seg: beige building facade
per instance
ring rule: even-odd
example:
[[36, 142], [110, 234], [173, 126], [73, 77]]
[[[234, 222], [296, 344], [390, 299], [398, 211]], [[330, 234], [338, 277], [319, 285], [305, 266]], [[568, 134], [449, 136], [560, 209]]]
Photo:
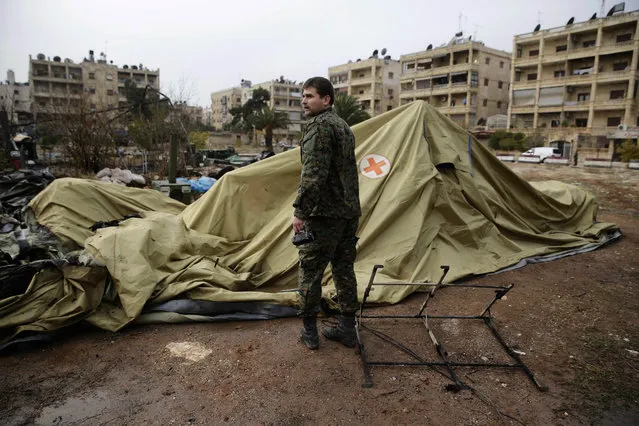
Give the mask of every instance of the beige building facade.
[[268, 90], [270, 95], [269, 107], [276, 111], [286, 113], [290, 121], [287, 129], [274, 129], [273, 133], [279, 137], [298, 136], [302, 132], [305, 118], [302, 113], [302, 108], [301, 104], [302, 96], [302, 87], [303, 83], [297, 83], [297, 82], [281, 78], [274, 80], [256, 84], [249, 90], [245, 91], [245, 96], [248, 100], [252, 95], [252, 89], [258, 88], [262, 88]]
[[345, 93], [358, 99], [363, 109], [369, 113], [372, 117], [392, 109], [399, 105], [399, 86], [401, 66], [398, 60], [392, 59], [388, 56], [379, 59], [376, 53], [371, 57], [363, 60], [350, 61], [346, 64], [329, 67], [328, 72], [330, 80], [334, 87], [336, 93]]
[[225, 124], [232, 122], [232, 115], [230, 114], [230, 110], [242, 105], [242, 87], [235, 87], [211, 93], [211, 125], [218, 131], [222, 130]]
[[508, 110], [508, 99], [511, 55], [507, 52], [487, 47], [482, 42], [472, 41], [470, 37], [466, 38], [459, 34], [446, 45], [400, 56], [401, 78], [400, 104], [402, 105], [418, 100], [427, 101], [464, 128], [471, 128], [479, 124], [484, 124], [488, 117], [500, 114], [505, 114]]
[[115, 108], [126, 104], [126, 98], [124, 94], [125, 80], [130, 79], [140, 88], [148, 85], [159, 90], [159, 70], [151, 70], [139, 65], [125, 66], [119, 67], [111, 63], [107, 63], [106, 56], [102, 55], [99, 59], [95, 59], [91, 50], [89, 56], [81, 62], [77, 63], [68, 58], [63, 60], [57, 56], [52, 59], [40, 53], [34, 58], [30, 56], [29, 69], [29, 83], [31, 91], [31, 99], [32, 111], [36, 116], [40, 113], [51, 113], [71, 102], [81, 102], [88, 99], [91, 109], [100, 110]]
[[0, 83], [0, 110], [6, 110], [9, 122], [15, 124], [20, 123], [24, 123], [30, 120], [31, 116], [31, 103], [30, 88], [28, 83], [17, 83], [15, 80], [15, 72], [8, 69], [6, 81]]
[[[639, 113], [637, 109], [637, 92], [639, 44], [639, 10], [549, 29], [515, 36], [513, 43], [510, 98], [508, 116], [508, 126], [528, 133], [535, 132], [546, 136], [547, 142], [562, 135], [571, 142], [590, 137], [594, 141], [604, 139], [616, 139], [615, 134], [626, 134], [639, 126]], [[612, 155], [614, 144], [607, 143], [608, 154]]]
[[242, 80], [240, 86], [219, 91], [211, 94], [212, 124], [217, 130], [222, 130], [224, 125], [232, 121], [231, 109], [242, 105], [251, 98], [254, 89], [259, 88], [267, 90], [270, 94], [268, 106], [276, 111], [286, 113], [291, 122], [286, 129], [274, 129], [273, 133], [277, 140], [290, 137], [297, 137], [304, 129], [304, 117], [302, 113], [301, 101], [302, 84], [282, 78], [255, 84], [247, 80]]

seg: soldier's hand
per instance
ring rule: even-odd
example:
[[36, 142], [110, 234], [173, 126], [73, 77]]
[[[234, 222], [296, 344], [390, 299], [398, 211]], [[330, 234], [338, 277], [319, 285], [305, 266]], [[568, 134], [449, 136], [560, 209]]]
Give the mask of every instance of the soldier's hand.
[[305, 221], [298, 218], [294, 216], [293, 219], [293, 229], [295, 234], [299, 233], [300, 232], [304, 229], [305, 223]]

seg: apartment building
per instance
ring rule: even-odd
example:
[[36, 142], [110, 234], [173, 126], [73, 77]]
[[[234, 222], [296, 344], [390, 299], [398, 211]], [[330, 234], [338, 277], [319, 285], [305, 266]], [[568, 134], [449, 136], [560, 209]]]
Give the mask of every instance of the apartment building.
[[259, 88], [267, 90], [271, 96], [267, 107], [287, 114], [291, 122], [287, 129], [274, 129], [273, 134], [279, 138], [297, 136], [304, 128], [304, 118], [302, 114], [301, 101], [302, 83], [281, 78], [255, 84], [248, 80], [242, 80], [240, 86], [219, 91], [211, 94], [212, 124], [217, 130], [223, 129], [224, 124], [231, 122], [233, 117], [230, 113], [231, 109], [242, 105], [251, 98], [254, 89]]
[[[329, 67], [328, 72], [329, 78], [335, 89], [335, 93], [345, 93], [357, 98], [360, 102], [363, 109], [369, 113], [372, 117], [392, 109], [399, 105], [399, 80], [401, 68], [399, 61], [393, 59], [389, 56], [379, 57], [377, 51], [374, 51], [372, 56], [364, 60], [349, 61], [345, 64]], [[382, 54], [386, 53], [384, 48]]]
[[27, 123], [31, 118], [31, 104], [29, 83], [16, 83], [15, 78], [15, 74], [13, 70], [7, 70], [7, 80], [0, 83], [0, 110], [7, 111], [9, 123]]
[[139, 87], [151, 86], [159, 90], [159, 69], [151, 70], [139, 65], [125, 66], [119, 67], [111, 62], [107, 63], [106, 55], [101, 54], [99, 59], [95, 59], [93, 51], [89, 51], [89, 57], [78, 63], [68, 58], [63, 60], [57, 55], [52, 59], [40, 53], [33, 59], [30, 54], [29, 73], [29, 83], [31, 91], [31, 99], [32, 111], [35, 115], [46, 113], [54, 113], [58, 109], [72, 102], [89, 102], [91, 108], [98, 110], [118, 107], [125, 104], [126, 100], [123, 90], [127, 79], [131, 80]]
[[302, 132], [304, 124], [304, 117], [302, 113], [301, 101], [302, 97], [302, 83], [281, 78], [253, 85], [252, 89], [245, 91], [244, 95], [246, 99], [251, 98], [253, 89], [260, 88], [268, 90], [270, 94], [269, 108], [279, 112], [283, 112], [287, 114], [290, 121], [287, 129], [274, 129], [274, 135], [278, 135], [283, 137], [294, 136]]
[[[230, 123], [233, 117], [230, 113], [231, 109], [238, 107], [242, 105], [242, 86], [245, 80], [242, 80], [242, 85], [239, 87], [235, 87], [211, 93], [211, 124], [215, 129], [219, 131], [223, 129], [225, 124]], [[248, 86], [250, 88], [250, 82]]]
[[467, 128], [486, 123], [487, 118], [499, 114], [506, 114], [508, 110], [508, 101], [511, 53], [487, 47], [481, 42], [474, 40], [459, 33], [447, 44], [434, 48], [430, 44], [426, 50], [401, 56], [401, 81], [399, 98], [402, 105], [418, 100], [423, 100], [434, 106], [461, 126]]
[[[637, 80], [639, 76], [637, 68], [639, 49], [639, 11], [617, 13], [607, 17], [595, 17], [585, 22], [573, 23], [572, 19], [564, 26], [515, 36], [513, 43], [510, 102], [508, 114], [508, 126], [527, 132], [536, 132], [545, 135], [547, 142], [560, 138], [574, 142], [588, 136], [610, 139], [616, 139], [615, 133], [623, 132], [623, 138], [629, 137], [627, 132], [639, 124], [639, 114], [637, 108]], [[610, 156], [614, 151], [614, 144], [607, 144]]]

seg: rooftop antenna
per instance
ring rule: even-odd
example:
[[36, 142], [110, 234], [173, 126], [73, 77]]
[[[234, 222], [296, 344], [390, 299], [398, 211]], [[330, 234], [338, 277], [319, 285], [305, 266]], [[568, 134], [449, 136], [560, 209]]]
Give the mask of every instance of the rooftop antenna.
[[600, 12], [599, 16], [602, 17], [606, 16], [605, 15], [605, 0], [601, 0], [601, 5]]
[[542, 12], [538, 10], [538, 18], [537, 22], [539, 26], [541, 23], [541, 16]]

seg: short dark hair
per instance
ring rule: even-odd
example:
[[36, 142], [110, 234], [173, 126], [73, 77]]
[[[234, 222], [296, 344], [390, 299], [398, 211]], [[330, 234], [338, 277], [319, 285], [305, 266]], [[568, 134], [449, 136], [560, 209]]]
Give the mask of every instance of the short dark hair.
[[315, 88], [320, 97], [330, 96], [330, 105], [333, 105], [335, 96], [334, 90], [333, 86], [329, 80], [323, 77], [312, 77], [305, 81], [302, 88], [306, 89], [310, 87]]

